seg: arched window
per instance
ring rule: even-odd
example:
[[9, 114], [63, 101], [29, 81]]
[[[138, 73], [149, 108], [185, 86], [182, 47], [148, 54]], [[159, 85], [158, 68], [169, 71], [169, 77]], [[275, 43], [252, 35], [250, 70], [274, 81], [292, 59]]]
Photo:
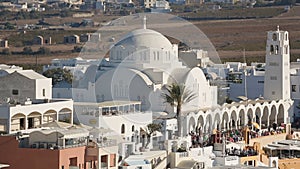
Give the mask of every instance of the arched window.
[[285, 46], [285, 54], [288, 54], [289, 50], [288, 51], [288, 46]]
[[125, 132], [125, 125], [123, 123], [121, 126], [121, 134], [124, 134]]
[[275, 51], [276, 56], [279, 52], [279, 47], [280, 46], [276, 45], [275, 50]]
[[132, 132], [136, 131], [135, 130], [135, 128], [133, 124], [132, 126]]
[[277, 41], [277, 34], [275, 32], [272, 36], [272, 40], [274, 41]]
[[285, 37], [286, 42], [288, 39], [288, 34], [286, 32]]
[[274, 54], [274, 46], [272, 44], [270, 47], [270, 54]]

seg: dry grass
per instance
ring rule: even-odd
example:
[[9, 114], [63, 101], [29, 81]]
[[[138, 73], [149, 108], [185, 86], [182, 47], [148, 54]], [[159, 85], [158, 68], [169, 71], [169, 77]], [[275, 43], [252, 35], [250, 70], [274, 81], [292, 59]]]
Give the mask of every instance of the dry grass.
[[[230, 20], [222, 20], [204, 21], [192, 22], [206, 34], [216, 48], [222, 61], [234, 60], [239, 61], [244, 61], [243, 56], [243, 49], [246, 49], [246, 61], [248, 62], [252, 61], [263, 62], [265, 57], [266, 32], [272, 30], [276, 30], [279, 24], [280, 29], [289, 31], [290, 35], [291, 53], [291, 60], [295, 60], [296, 58], [300, 58], [300, 6], [295, 6], [287, 13], [281, 14], [280, 16], [266, 19], [252, 19]], [[69, 58], [78, 56], [78, 53], [72, 53], [69, 51], [73, 49], [74, 45], [68, 45], [56, 44], [58, 45], [47, 46], [53, 51], [63, 51], [54, 55], [38, 57], [38, 63], [49, 63], [54, 58]], [[35, 63], [35, 57], [25, 56], [0, 56], [0, 63], [8, 63], [12, 64], [25, 63]], [[75, 21], [79, 22], [83, 18], [64, 18], [67, 20], [62, 20], [59, 18], [50, 18], [45, 21], [56, 24]], [[99, 16], [92, 18], [96, 21], [103, 23], [117, 17], [109, 16]], [[86, 32], [86, 30], [71, 29], [66, 32], [71, 33], [77, 33]], [[17, 40], [18, 35], [13, 32], [4, 32], [1, 37], [7, 36], [11, 34], [15, 34], [14, 36]], [[55, 35], [60, 39], [64, 32], [60, 32]], [[21, 51], [23, 47], [19, 48], [11, 48], [11, 50]], [[27, 37], [29, 40], [35, 34], [40, 32], [36, 32]], [[33, 46], [33, 49], [37, 48], [40, 46]], [[35, 22], [35, 20], [31, 20], [28, 22]], [[44, 32], [45, 34], [49, 34], [51, 32]]]

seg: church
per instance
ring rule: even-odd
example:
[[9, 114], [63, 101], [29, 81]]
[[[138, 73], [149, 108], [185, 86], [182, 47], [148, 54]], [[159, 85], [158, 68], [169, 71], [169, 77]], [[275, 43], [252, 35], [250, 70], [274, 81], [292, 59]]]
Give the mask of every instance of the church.
[[[265, 83], [268, 89], [262, 94], [266, 97], [220, 105], [217, 103], [218, 97], [218, 93], [217, 86], [211, 86], [200, 67], [189, 67], [180, 60], [178, 46], [177, 44], [173, 44], [163, 35], [155, 30], [147, 29], [146, 24], [146, 20], [144, 18], [144, 24], [142, 29], [137, 29], [130, 32], [113, 45], [109, 52], [109, 59], [103, 59], [99, 65], [93, 65], [89, 66], [81, 80], [77, 82], [77, 87], [71, 89], [73, 95], [75, 111], [75, 116], [79, 122], [92, 126], [110, 128], [122, 135], [125, 140], [133, 140], [133, 136], [139, 136], [141, 132], [140, 128], [144, 128], [147, 124], [152, 123], [152, 114], [162, 114], [158, 118], [162, 119], [171, 117], [174, 112], [174, 108], [164, 102], [162, 95], [166, 86], [173, 83], [184, 84], [188, 90], [194, 91], [196, 98], [191, 101], [183, 105], [183, 134], [200, 129], [207, 133], [212, 133], [214, 129], [224, 130], [231, 129], [237, 129], [245, 125], [250, 122], [257, 122], [262, 128], [266, 128], [274, 123], [281, 124], [285, 124], [289, 122], [288, 116], [291, 112], [290, 108], [293, 102], [289, 97], [289, 83], [286, 69], [289, 65], [289, 55], [282, 54], [283, 50], [289, 50], [286, 46], [281, 44], [287, 36], [285, 31], [272, 31], [268, 32], [267, 51], [267, 60], [270, 69], [266, 74], [269, 82]], [[167, 130], [167, 126], [163, 126], [163, 134], [168, 140], [176, 131]], [[282, 72], [273, 77], [272, 72]], [[129, 116], [132, 112], [137, 114]], [[274, 34], [278, 37], [274, 40]], [[279, 66], [273, 66], [276, 62]], [[166, 111], [168, 115], [161, 113]], [[113, 124], [111, 118], [114, 117]]]

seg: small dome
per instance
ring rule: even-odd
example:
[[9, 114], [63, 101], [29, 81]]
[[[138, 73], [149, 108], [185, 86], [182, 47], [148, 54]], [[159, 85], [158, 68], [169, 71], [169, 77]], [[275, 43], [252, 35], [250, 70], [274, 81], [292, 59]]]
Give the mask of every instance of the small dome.
[[158, 48], [162, 48], [167, 50], [171, 50], [172, 49], [172, 45], [168, 39], [165, 36], [158, 32], [153, 30], [147, 29], [138, 29], [129, 33], [117, 43], [113, 46], [124, 46], [124, 47], [128, 46], [132, 46], [136, 48], [141, 47]]

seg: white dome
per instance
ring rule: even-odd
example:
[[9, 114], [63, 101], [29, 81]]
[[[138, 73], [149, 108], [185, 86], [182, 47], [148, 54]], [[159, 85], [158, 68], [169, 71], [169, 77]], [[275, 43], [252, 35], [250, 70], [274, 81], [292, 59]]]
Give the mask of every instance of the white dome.
[[165, 36], [158, 32], [153, 30], [147, 29], [138, 29], [129, 33], [117, 43], [116, 42], [115, 46], [122, 46], [126, 47], [127, 46], [131, 46], [137, 48], [141, 47], [156, 48], [170, 50], [172, 49], [172, 45], [168, 39]]

